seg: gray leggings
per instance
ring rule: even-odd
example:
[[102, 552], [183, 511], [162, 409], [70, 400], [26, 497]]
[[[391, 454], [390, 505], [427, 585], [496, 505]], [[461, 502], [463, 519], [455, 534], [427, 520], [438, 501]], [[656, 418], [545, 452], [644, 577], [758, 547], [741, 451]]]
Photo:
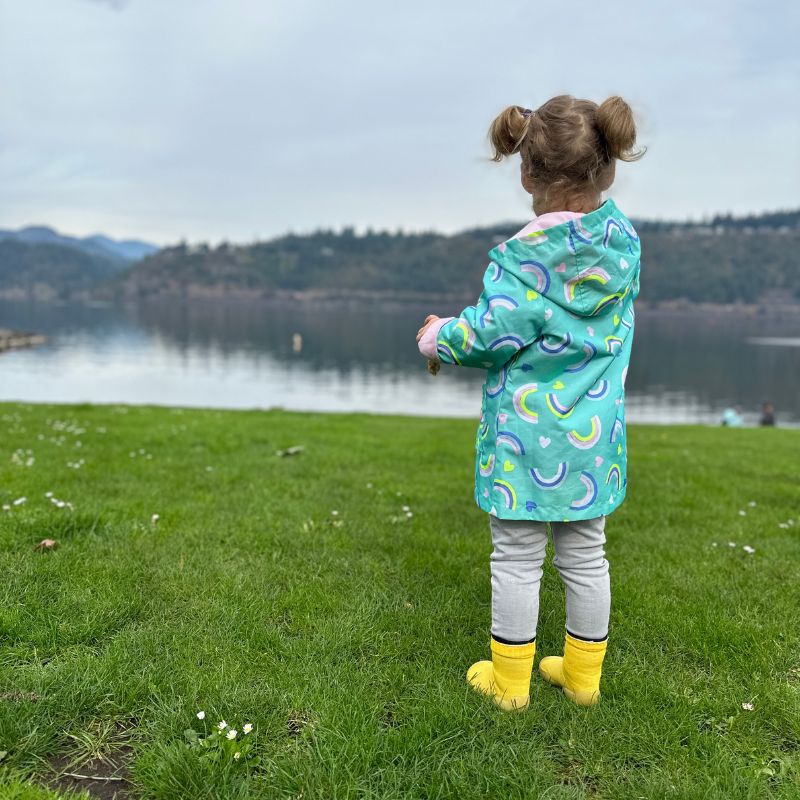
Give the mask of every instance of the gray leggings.
[[[490, 515], [493, 549], [491, 558], [492, 600], [492, 636], [508, 643], [532, 642], [536, 635], [539, 607], [539, 591], [547, 540], [547, 523], [527, 520], [502, 520]], [[572, 636], [588, 640], [602, 640], [607, 636], [610, 608], [610, 590], [609, 567], [604, 555], [605, 533], [605, 516], [589, 520], [550, 523], [555, 553], [553, 561], [566, 587], [566, 629]]]

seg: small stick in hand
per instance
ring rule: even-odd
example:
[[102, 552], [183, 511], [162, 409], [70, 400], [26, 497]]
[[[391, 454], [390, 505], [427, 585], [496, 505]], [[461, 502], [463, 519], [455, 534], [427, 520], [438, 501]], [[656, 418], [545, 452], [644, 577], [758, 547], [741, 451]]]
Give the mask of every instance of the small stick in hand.
[[427, 359], [427, 370], [431, 375], [435, 376], [438, 374], [441, 365], [439, 361], [435, 359]]

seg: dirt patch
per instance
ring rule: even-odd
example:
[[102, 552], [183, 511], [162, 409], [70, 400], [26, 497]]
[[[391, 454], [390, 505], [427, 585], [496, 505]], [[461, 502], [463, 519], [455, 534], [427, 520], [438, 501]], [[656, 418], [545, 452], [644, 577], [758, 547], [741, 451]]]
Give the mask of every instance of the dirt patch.
[[134, 796], [131, 792], [130, 773], [129, 766], [133, 756], [133, 749], [126, 745], [105, 757], [94, 759], [76, 765], [69, 756], [60, 756], [53, 759], [50, 763], [54, 776], [46, 782], [50, 788], [64, 792], [76, 792], [85, 791], [92, 797], [101, 800], [134, 800]]
[[0, 701], [15, 702], [21, 702], [26, 701], [31, 702], [35, 702], [39, 700], [40, 696], [33, 692], [12, 691], [8, 692], [4, 692], [0, 693]]
[[300, 736], [304, 733], [311, 722], [311, 714], [306, 710], [292, 712], [287, 722], [287, 732], [290, 737], [295, 738]]
[[393, 729], [399, 727], [400, 723], [392, 706], [386, 705], [380, 719], [381, 726], [385, 729]]
[[64, 792], [86, 792], [92, 797], [101, 800], [133, 800], [130, 766], [133, 760], [133, 749], [131, 744], [137, 724], [137, 719], [97, 719], [66, 734], [72, 744], [70, 748], [50, 759], [49, 764], [51, 772], [49, 777], [45, 779], [49, 788]]

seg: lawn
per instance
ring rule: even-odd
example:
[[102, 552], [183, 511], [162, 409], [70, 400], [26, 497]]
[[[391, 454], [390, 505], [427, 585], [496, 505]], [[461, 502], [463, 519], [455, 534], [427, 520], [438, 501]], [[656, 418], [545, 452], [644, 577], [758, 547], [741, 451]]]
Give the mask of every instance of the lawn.
[[[579, 709], [534, 675], [528, 712], [509, 716], [468, 689], [466, 667], [488, 654], [490, 604], [488, 523], [472, 501], [473, 422], [367, 416], [2, 404], [0, 408], [0, 507], [0, 629], [0, 798], [49, 800], [88, 788], [94, 797], [202, 798], [614, 798], [800, 798], [800, 431], [630, 427], [629, 498], [607, 523], [614, 599], [601, 705]], [[561, 651], [565, 602], [557, 574], [546, 568], [537, 656]], [[223, 719], [238, 735], [199, 743]], [[280, 458], [275, 451], [302, 444], [301, 453]], [[57, 541], [55, 549], [34, 549], [45, 538]]]

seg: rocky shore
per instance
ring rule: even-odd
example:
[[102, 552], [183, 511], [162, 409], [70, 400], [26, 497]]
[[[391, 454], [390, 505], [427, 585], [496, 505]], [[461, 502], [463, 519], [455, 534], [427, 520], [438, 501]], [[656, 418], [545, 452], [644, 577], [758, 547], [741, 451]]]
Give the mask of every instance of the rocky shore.
[[45, 343], [46, 339], [43, 335], [0, 328], [0, 352], [34, 346], [40, 345]]

